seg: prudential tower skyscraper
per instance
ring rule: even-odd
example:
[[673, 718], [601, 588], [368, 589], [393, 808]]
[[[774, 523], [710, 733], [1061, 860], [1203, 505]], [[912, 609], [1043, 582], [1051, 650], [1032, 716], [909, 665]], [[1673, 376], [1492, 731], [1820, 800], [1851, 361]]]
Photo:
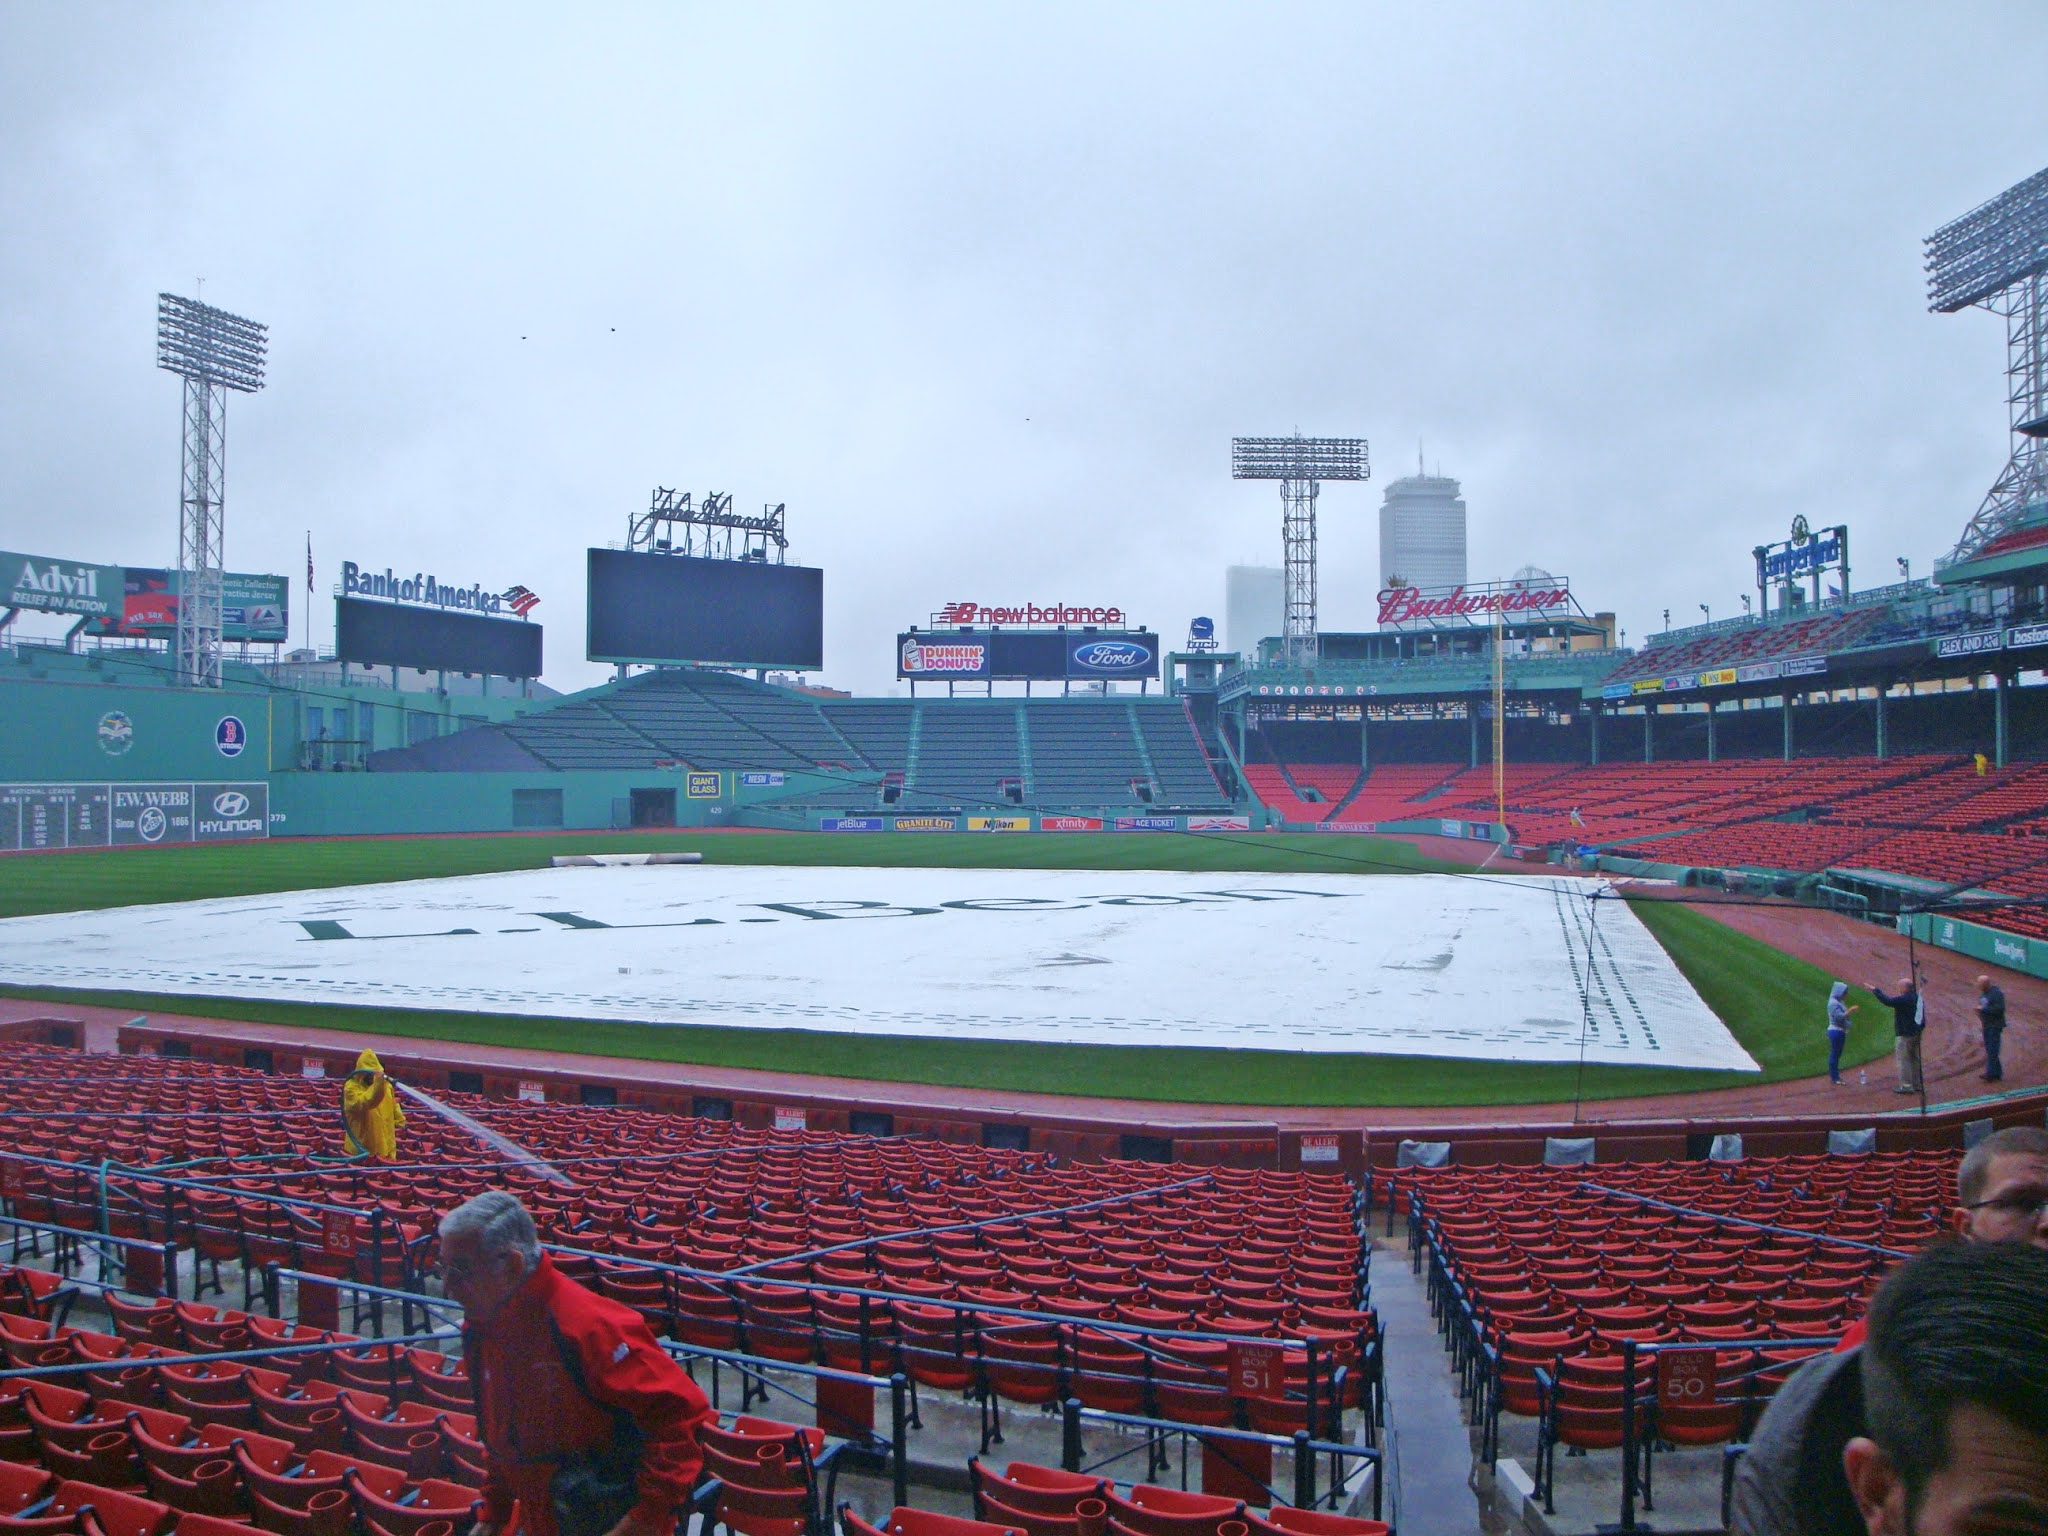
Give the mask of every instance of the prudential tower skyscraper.
[[1419, 465], [1417, 475], [1394, 480], [1385, 487], [1380, 517], [1379, 577], [1382, 588], [1398, 580], [1402, 585], [1427, 589], [1455, 587], [1467, 581], [1466, 509], [1457, 479], [1422, 473]]

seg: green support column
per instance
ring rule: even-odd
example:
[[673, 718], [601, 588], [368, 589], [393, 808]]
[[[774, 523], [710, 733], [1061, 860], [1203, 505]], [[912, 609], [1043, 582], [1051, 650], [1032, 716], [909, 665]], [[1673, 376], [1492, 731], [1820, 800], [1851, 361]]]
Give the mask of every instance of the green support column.
[[1788, 687], [1782, 696], [1783, 734], [1782, 759], [1788, 763], [1793, 757], [1792, 693]]
[[2008, 674], [1995, 674], [1996, 687], [1995, 700], [1995, 765], [2001, 769], [2007, 766], [2008, 746]]
[[1876, 756], [1880, 762], [1888, 758], [1887, 708], [1886, 694], [1889, 684], [1881, 683], [1878, 689], [1876, 701], [1875, 730], [1875, 740]]
[[1644, 715], [1643, 760], [1646, 764], [1653, 762], [1653, 722], [1656, 711], [1656, 705], [1646, 702]]
[[1360, 764], [1362, 768], [1370, 768], [1371, 764], [1368, 732], [1369, 720], [1366, 708], [1362, 703], [1359, 736]]
[[1476, 768], [1479, 762], [1479, 723], [1478, 706], [1476, 702], [1468, 702], [1469, 746], [1469, 767]]
[[1597, 702], [1592, 705], [1590, 716], [1590, 765], [1597, 766], [1600, 761], [1600, 725], [1605, 706]]

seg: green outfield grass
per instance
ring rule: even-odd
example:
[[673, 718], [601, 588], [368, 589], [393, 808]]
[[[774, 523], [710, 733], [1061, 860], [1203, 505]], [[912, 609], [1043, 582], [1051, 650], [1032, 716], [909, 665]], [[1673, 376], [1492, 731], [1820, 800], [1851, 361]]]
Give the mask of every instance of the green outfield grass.
[[[1669, 1093], [1757, 1083], [1756, 1075], [1652, 1068], [1475, 1062], [1432, 1058], [1029, 1044], [663, 1026], [9, 987], [8, 996], [449, 1041], [932, 1084], [1205, 1103], [1391, 1106], [1491, 1105]], [[537, 867], [559, 852], [692, 847], [714, 863], [1212, 870], [1375, 873], [1444, 870], [1407, 843], [1383, 839], [1251, 836], [855, 835], [662, 833], [525, 837], [355, 839], [33, 857], [9, 862], [0, 916]], [[1816, 969], [1675, 902], [1643, 901], [1630, 904], [1763, 1070], [1763, 1082], [1824, 1072], [1823, 1006], [1830, 978]], [[1874, 1059], [1887, 1045], [1873, 1027], [1852, 1044], [1851, 1062]]]

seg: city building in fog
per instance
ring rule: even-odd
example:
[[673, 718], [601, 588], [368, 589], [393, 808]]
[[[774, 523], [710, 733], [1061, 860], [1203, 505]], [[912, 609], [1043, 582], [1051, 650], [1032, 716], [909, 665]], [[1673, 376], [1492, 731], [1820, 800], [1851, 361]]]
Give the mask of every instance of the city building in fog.
[[1457, 479], [1420, 473], [1390, 482], [1385, 488], [1381, 512], [1379, 574], [1381, 588], [1395, 583], [1429, 589], [1448, 589], [1467, 582], [1466, 508]]
[[1259, 640], [1281, 635], [1284, 619], [1284, 574], [1280, 567], [1233, 565], [1226, 569], [1225, 648], [1248, 657], [1255, 656]]

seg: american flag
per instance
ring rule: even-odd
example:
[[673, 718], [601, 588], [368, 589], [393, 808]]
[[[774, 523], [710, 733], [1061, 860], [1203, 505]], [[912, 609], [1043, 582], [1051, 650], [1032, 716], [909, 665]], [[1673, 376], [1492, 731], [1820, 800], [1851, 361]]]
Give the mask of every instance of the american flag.
[[503, 599], [513, 610], [517, 616], [524, 618], [540, 601], [539, 597], [523, 585], [514, 585], [502, 594]]
[[306, 571], [306, 580], [309, 596], [313, 595], [315, 588], [315, 572], [313, 554], [310, 539], [310, 530], [306, 536], [306, 552], [307, 556]]

